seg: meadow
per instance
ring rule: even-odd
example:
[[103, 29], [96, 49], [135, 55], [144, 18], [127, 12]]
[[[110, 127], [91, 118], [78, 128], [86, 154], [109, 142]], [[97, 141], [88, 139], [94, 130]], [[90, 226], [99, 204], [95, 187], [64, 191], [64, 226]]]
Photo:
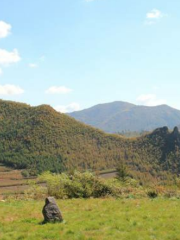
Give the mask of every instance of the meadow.
[[[108, 240], [112, 239], [129, 240], [180, 240], [180, 230], [179, 226], [180, 218], [180, 194], [178, 185], [170, 188], [163, 186], [158, 186], [151, 188], [141, 186], [133, 179], [127, 177], [126, 182], [111, 178], [113, 173], [109, 173], [104, 172], [106, 179], [97, 177], [90, 173], [84, 173], [74, 172], [73, 175], [57, 175], [45, 173], [30, 184], [31, 180], [24, 179], [18, 170], [14, 170], [1, 166], [1, 178], [3, 182], [0, 186], [0, 240], [84, 240]], [[62, 223], [54, 223], [42, 224], [43, 220], [42, 211], [44, 204], [44, 198], [49, 195], [55, 196], [58, 205], [62, 212], [64, 220]], [[46, 185], [37, 185], [37, 181], [45, 181]], [[99, 195], [99, 198], [94, 197]]]
[[180, 229], [179, 225], [180, 221], [180, 200], [176, 199], [168, 199], [162, 198], [150, 199], [146, 198], [142, 199], [120, 199], [108, 198], [104, 199], [84, 199], [56, 200], [62, 212], [64, 219], [64, 223], [50, 223], [43, 225], [42, 223], [43, 217], [41, 211], [45, 201], [38, 200], [24, 201], [10, 201], [0, 202], [0, 239], [3, 240], [83, 240], [104, 240], [108, 239], [135, 240], [180, 240]]

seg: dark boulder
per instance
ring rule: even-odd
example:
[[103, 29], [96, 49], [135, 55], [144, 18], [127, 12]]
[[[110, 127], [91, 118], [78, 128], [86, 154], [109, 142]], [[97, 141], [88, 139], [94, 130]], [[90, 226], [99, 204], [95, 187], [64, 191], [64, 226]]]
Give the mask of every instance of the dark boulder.
[[44, 206], [42, 211], [44, 218], [44, 223], [49, 222], [62, 222], [63, 220], [61, 212], [55, 201], [56, 200], [52, 197], [47, 197], [49, 198], [46, 198], [45, 202], [45, 206]]

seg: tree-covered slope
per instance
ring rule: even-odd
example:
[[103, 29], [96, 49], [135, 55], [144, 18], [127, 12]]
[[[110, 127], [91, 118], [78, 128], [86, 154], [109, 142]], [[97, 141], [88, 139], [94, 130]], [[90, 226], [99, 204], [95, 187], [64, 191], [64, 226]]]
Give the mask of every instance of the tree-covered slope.
[[160, 127], [167, 126], [171, 129], [180, 124], [180, 111], [172, 108], [166, 105], [157, 106], [155, 107], [139, 106], [124, 102], [112, 102], [114, 103], [101, 104], [84, 110], [71, 113], [69, 115], [73, 117], [78, 120], [87, 124], [103, 130], [109, 133], [115, 133], [125, 131], [151, 131], [155, 129]]
[[5, 101], [0, 100], [0, 163], [17, 168], [27, 168], [33, 171], [41, 172], [47, 170], [59, 172], [65, 169], [90, 169], [95, 170], [112, 169], [120, 162], [127, 164], [130, 172], [138, 176], [142, 174], [144, 178], [151, 177], [161, 177], [165, 175], [164, 171], [169, 172], [180, 173], [180, 158], [179, 154], [180, 144], [180, 135], [177, 129], [170, 133], [167, 128], [158, 129], [149, 135], [134, 139], [128, 139], [115, 135], [106, 134], [101, 131], [85, 125], [64, 114], [60, 114], [46, 104], [38, 107], [33, 107], [23, 104]]
[[50, 107], [45, 105], [37, 107], [31, 107], [27, 105], [18, 103], [4, 101], [0, 101], [0, 161], [11, 166], [23, 168], [32, 168], [41, 171], [49, 169], [58, 171], [62, 169], [62, 165], [66, 168], [75, 168], [73, 167], [88, 169], [105, 169], [113, 166], [115, 162], [116, 158], [114, 150], [118, 147], [117, 151], [124, 151], [127, 141], [122, 138], [107, 135], [100, 131], [80, 123], [69, 117], [64, 114], [60, 114]]

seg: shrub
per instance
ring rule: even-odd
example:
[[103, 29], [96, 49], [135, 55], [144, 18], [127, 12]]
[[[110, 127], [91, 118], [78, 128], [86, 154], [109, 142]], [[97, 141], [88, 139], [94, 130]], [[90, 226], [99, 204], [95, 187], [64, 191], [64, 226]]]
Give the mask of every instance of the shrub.
[[56, 175], [49, 173], [45, 173], [41, 175], [40, 180], [42, 180], [46, 182], [48, 191], [48, 194], [57, 198], [63, 199], [68, 198], [85, 198], [96, 197], [94, 198], [103, 197], [109, 195], [113, 195], [115, 192], [112, 186], [109, 186], [105, 180], [99, 178], [94, 176], [93, 174], [88, 172], [82, 173], [76, 171], [72, 174], [70, 175], [64, 174], [66, 173]]
[[123, 162], [119, 162], [117, 168], [116, 169], [117, 173], [116, 174], [116, 178], [121, 181], [124, 182], [128, 179], [127, 178], [129, 175], [127, 167]]
[[179, 198], [179, 194], [176, 190], [172, 189], [167, 189], [164, 194], [164, 197], [169, 198], [173, 198], [174, 197]]
[[28, 178], [30, 175], [28, 171], [27, 170], [23, 170], [22, 172], [21, 170], [21, 174], [24, 178]]
[[158, 193], [154, 190], [150, 190], [147, 192], [147, 196], [150, 198], [154, 198], [158, 197]]
[[30, 189], [29, 187], [26, 191], [25, 189], [24, 195], [24, 199], [44, 199], [47, 195], [47, 188], [36, 184], [37, 183], [33, 182], [30, 185]]

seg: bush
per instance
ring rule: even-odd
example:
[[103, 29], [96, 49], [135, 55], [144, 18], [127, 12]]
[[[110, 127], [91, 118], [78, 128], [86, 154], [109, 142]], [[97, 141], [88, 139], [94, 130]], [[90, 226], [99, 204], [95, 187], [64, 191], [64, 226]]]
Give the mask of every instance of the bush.
[[85, 198], [96, 197], [94, 198], [102, 197], [115, 194], [113, 187], [108, 185], [104, 180], [94, 176], [92, 173], [87, 172], [83, 173], [77, 172], [75, 171], [72, 175], [68, 175], [64, 173], [62, 174], [55, 175], [50, 173], [45, 173], [41, 175], [40, 180], [42, 180], [46, 182], [48, 191], [48, 195], [50, 195], [60, 199], [71, 198]]
[[123, 162], [119, 162], [117, 167], [116, 170], [117, 174], [116, 172], [116, 178], [121, 181], [123, 182], [127, 182], [126, 181], [129, 175], [127, 167]]
[[37, 183], [32, 181], [30, 184], [30, 186], [26, 191], [25, 189], [24, 195], [24, 199], [44, 199], [47, 195], [47, 188], [39, 185], [37, 185]]
[[147, 192], [148, 197], [150, 198], [154, 198], [158, 197], [158, 193], [154, 190], [151, 190]]
[[23, 170], [22, 172], [21, 170], [21, 174], [24, 178], [28, 178], [30, 175], [28, 171], [27, 170]]

